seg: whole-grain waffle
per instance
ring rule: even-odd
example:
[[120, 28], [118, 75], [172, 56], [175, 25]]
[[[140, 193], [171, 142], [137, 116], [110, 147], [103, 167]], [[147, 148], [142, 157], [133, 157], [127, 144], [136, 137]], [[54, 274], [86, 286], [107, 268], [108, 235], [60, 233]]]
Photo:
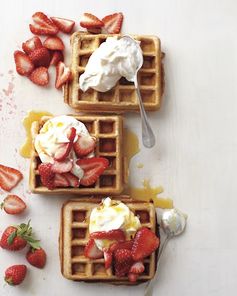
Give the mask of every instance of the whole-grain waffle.
[[[86, 198], [67, 201], [63, 206], [61, 212], [61, 224], [59, 242], [59, 249], [61, 265], [61, 271], [64, 277], [71, 280], [78, 281], [97, 282], [97, 281], [110, 283], [113, 284], [135, 284], [129, 282], [127, 277], [119, 277], [115, 276], [113, 268], [105, 269], [104, 264], [104, 259], [90, 259], [84, 256], [84, 249], [89, 237], [89, 220], [92, 209], [98, 206], [102, 199], [100, 198], [90, 197], [92, 198]], [[132, 200], [127, 196], [114, 197], [114, 199], [124, 202], [134, 214], [138, 216], [142, 226], [146, 226], [156, 233], [159, 237], [159, 231], [156, 219], [156, 214], [154, 205], [152, 203]], [[137, 283], [141, 283], [149, 280], [153, 278], [156, 270], [157, 251], [144, 260], [145, 271], [139, 276]]]
[[126, 159], [123, 154], [123, 147], [122, 143], [123, 135], [123, 118], [120, 116], [102, 116], [96, 115], [90, 116], [70, 115], [85, 124], [91, 136], [96, 137], [97, 141], [95, 151], [95, 156], [100, 157], [106, 157], [109, 161], [109, 166], [98, 179], [95, 184], [87, 187], [81, 186], [78, 188], [66, 187], [68, 188], [57, 188], [50, 190], [43, 186], [41, 182], [39, 173], [37, 169], [39, 164], [41, 163], [40, 159], [34, 147], [34, 140], [43, 125], [50, 117], [43, 117], [40, 122], [33, 122], [31, 130], [32, 136], [32, 146], [30, 170], [30, 177], [29, 182], [31, 191], [35, 193], [67, 193], [88, 195], [95, 194], [120, 194], [124, 188], [124, 184], [127, 183], [127, 171], [128, 171]]
[[[130, 82], [123, 78], [120, 79], [114, 88], [106, 92], [100, 92], [90, 89], [85, 92], [82, 91], [79, 86], [79, 77], [85, 70], [89, 58], [96, 48], [110, 36], [122, 36], [120, 35], [115, 35], [101, 34], [95, 35], [91, 34], [87, 34], [80, 32], [75, 32], [71, 38], [71, 63], [72, 79], [64, 88], [64, 101], [73, 108], [77, 110], [93, 112], [116, 112], [139, 111], [139, 106], [134, 85]], [[163, 82], [162, 59], [163, 55], [161, 51], [160, 40], [156, 36], [142, 35], [134, 35], [133, 37], [140, 42], [144, 60], [142, 68], [138, 71], [138, 80], [142, 99], [146, 110], [154, 111], [160, 108], [163, 89]]]

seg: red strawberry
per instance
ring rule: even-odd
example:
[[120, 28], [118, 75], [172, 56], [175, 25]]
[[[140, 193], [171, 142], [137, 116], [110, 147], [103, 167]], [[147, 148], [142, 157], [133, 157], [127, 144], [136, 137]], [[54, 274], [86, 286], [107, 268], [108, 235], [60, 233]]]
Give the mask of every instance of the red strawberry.
[[116, 250], [114, 254], [115, 262], [115, 272], [116, 276], [121, 277], [127, 275], [133, 262], [131, 252], [131, 250], [123, 249], [118, 249], [120, 250]]
[[30, 80], [35, 84], [39, 85], [40, 86], [47, 86], [49, 82], [49, 76], [48, 69], [45, 67], [38, 67], [32, 72], [30, 76]]
[[70, 130], [68, 138], [69, 139], [69, 143], [66, 143], [61, 146], [56, 152], [54, 156], [54, 159], [58, 161], [64, 161], [67, 157], [71, 151], [75, 137], [76, 137], [76, 130], [73, 126]]
[[17, 73], [23, 76], [27, 76], [30, 75], [34, 68], [34, 65], [28, 56], [23, 52], [18, 50], [14, 52], [14, 58], [16, 66], [16, 69]]
[[1, 203], [1, 208], [5, 210], [6, 213], [13, 215], [22, 213], [25, 210], [26, 206], [25, 202], [19, 197], [16, 195], [8, 195], [4, 200], [2, 204]]
[[131, 250], [133, 245], [133, 240], [129, 240], [129, 241], [120, 242], [116, 242], [111, 245], [109, 249], [110, 249], [111, 252], [114, 252], [119, 249], [126, 249]]
[[69, 68], [65, 66], [65, 64], [64, 63], [60, 61], [57, 65], [56, 68], [56, 75], [55, 86], [57, 89], [61, 88], [63, 84], [64, 84], [69, 80], [71, 76], [71, 72]]
[[22, 48], [26, 54], [29, 54], [36, 49], [40, 48], [42, 47], [42, 43], [39, 37], [37, 36], [35, 36], [22, 43]]
[[45, 266], [46, 262], [46, 252], [41, 248], [38, 249], [30, 248], [26, 255], [26, 258], [29, 263], [34, 266], [38, 268], [43, 268]]
[[107, 269], [111, 266], [112, 262], [112, 252], [111, 252], [108, 250], [103, 250], [104, 253], [105, 267]]
[[113, 13], [115, 14], [108, 15], [103, 18], [102, 21], [104, 24], [104, 28], [107, 32], [108, 33], [112, 34], [116, 34], [120, 32], [123, 20], [123, 14], [121, 13]]
[[79, 179], [74, 175], [72, 173], [68, 172], [69, 173], [65, 173], [63, 174], [66, 178], [69, 183], [69, 186], [74, 187], [72, 188], [76, 188], [79, 187], [80, 183]]
[[76, 142], [73, 144], [74, 150], [79, 157], [85, 156], [92, 152], [94, 150], [96, 143], [96, 138], [92, 137], [89, 135], [79, 135], [78, 138], [77, 142]]
[[36, 67], [41, 66], [43, 66], [48, 67], [50, 62], [50, 54], [47, 48], [43, 47], [39, 48], [38, 48], [32, 51], [29, 55], [30, 60], [31, 60]]
[[50, 50], [64, 50], [64, 44], [60, 37], [55, 36], [51, 37], [51, 36], [46, 38], [43, 44], [44, 46], [45, 47]]
[[41, 181], [43, 185], [47, 187], [47, 188], [51, 190], [55, 188], [54, 181], [55, 175], [52, 171], [52, 164], [50, 163], [41, 163], [38, 167], [39, 172]]
[[134, 261], [138, 261], [150, 255], [158, 248], [159, 244], [159, 238], [149, 229], [145, 227], [141, 227], [137, 232], [134, 239], [134, 243], [132, 249], [132, 256]]
[[129, 272], [131, 273], [138, 274], [143, 273], [145, 269], [144, 264], [140, 261], [134, 263], [133, 264], [130, 269]]
[[59, 62], [60, 61], [64, 62], [62, 61], [64, 61], [64, 57], [62, 52], [60, 51], [54, 51], [52, 55], [51, 62], [50, 60], [50, 65], [52, 65], [57, 66], [57, 65]]
[[92, 14], [88, 13], [84, 13], [81, 19], [80, 23], [81, 27], [89, 29], [100, 28], [104, 26], [104, 23], [102, 21]]
[[86, 245], [85, 248], [84, 252], [84, 256], [87, 257], [91, 259], [96, 259], [103, 258], [103, 252], [97, 248], [96, 244], [95, 243], [94, 239], [89, 239], [89, 240]]
[[120, 242], [126, 241], [125, 240], [125, 234], [123, 230], [119, 229], [112, 229], [114, 230], [104, 231], [100, 231], [94, 232], [90, 234], [90, 238], [97, 239], [101, 239], [116, 240]]
[[34, 22], [34, 24], [30, 24], [29, 26], [32, 33], [38, 35], [55, 35], [57, 34], [59, 30], [58, 29], [54, 24], [44, 13], [40, 12], [36, 12], [32, 17]]
[[71, 20], [58, 17], [51, 17], [51, 19], [55, 25], [59, 28], [59, 30], [65, 33], [71, 33], [71, 31], [72, 31], [75, 24], [75, 22]]
[[18, 285], [22, 283], [25, 277], [27, 272], [27, 268], [26, 265], [13, 265], [6, 269], [5, 274], [5, 281], [10, 285], [14, 285], [12, 286]]
[[82, 179], [80, 180], [81, 184], [81, 185], [88, 186], [95, 183], [99, 177], [109, 165], [109, 161], [105, 158], [101, 157], [95, 157], [91, 158], [78, 159], [76, 163], [84, 170], [84, 175]]
[[62, 174], [57, 173], [55, 174], [54, 185], [56, 187], [69, 187], [70, 185], [70, 184], [67, 178]]
[[102, 30], [102, 28], [90, 28], [92, 29], [87, 29], [88, 32], [92, 34], [100, 34]]
[[7, 191], [11, 191], [20, 181], [23, 177], [22, 173], [16, 169], [2, 165], [0, 163], [0, 187], [5, 190]]
[[133, 283], [137, 281], [138, 275], [139, 274], [131, 273], [129, 272], [128, 276], [129, 282], [133, 282]]
[[60, 173], [58, 174], [70, 172], [72, 168], [73, 164], [73, 163], [70, 159], [66, 159], [63, 161], [57, 161], [55, 160], [51, 168], [52, 172], [55, 173]]

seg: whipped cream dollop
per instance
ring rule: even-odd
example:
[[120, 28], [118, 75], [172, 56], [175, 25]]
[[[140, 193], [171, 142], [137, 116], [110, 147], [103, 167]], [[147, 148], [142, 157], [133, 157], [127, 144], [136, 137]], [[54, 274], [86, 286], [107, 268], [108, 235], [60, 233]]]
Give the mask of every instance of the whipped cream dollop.
[[85, 92], [87, 89], [92, 88], [100, 92], [105, 92], [111, 89], [121, 77], [125, 77], [129, 81], [134, 81], [135, 74], [137, 69], [142, 63], [143, 59], [140, 48], [136, 45], [139, 45], [139, 42], [128, 38], [123, 38], [119, 39], [116, 37], [108, 37], [105, 42], [102, 43], [98, 49], [96, 49], [90, 57], [85, 69], [85, 72], [80, 76], [79, 80], [80, 88]]
[[[102, 201], [102, 204], [92, 210], [90, 217], [89, 228], [90, 233], [98, 231], [107, 231], [115, 229], [120, 229], [124, 231], [128, 240], [132, 236], [134, 236], [136, 232], [141, 226], [139, 218], [129, 209], [127, 205], [120, 201], [113, 201], [108, 197]], [[112, 242], [109, 240], [99, 240], [95, 240], [97, 247], [101, 250], [108, 247]]]

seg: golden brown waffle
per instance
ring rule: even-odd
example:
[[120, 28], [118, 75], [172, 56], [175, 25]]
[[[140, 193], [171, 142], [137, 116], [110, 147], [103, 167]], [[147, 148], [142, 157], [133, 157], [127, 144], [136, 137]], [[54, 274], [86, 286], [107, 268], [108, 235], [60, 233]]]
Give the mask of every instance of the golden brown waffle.
[[57, 188], [50, 190], [43, 186], [40, 180], [40, 177], [37, 168], [41, 161], [34, 147], [34, 139], [43, 125], [50, 117], [43, 117], [40, 122], [33, 122], [31, 130], [33, 142], [32, 143], [31, 161], [30, 168], [30, 177], [29, 182], [31, 191], [35, 193], [67, 193], [88, 195], [95, 194], [120, 194], [124, 187], [124, 183], [127, 183], [127, 164], [126, 159], [123, 154], [122, 137], [123, 139], [123, 118], [120, 116], [101, 116], [97, 115], [89, 116], [70, 115], [85, 124], [89, 132], [92, 136], [96, 137], [97, 141], [95, 152], [96, 157], [104, 157], [108, 159], [110, 164], [108, 168], [104, 171], [95, 184], [87, 187], [80, 186], [79, 188]]
[[[64, 88], [64, 101], [76, 110], [94, 112], [116, 112], [139, 111], [139, 107], [135, 90], [133, 83], [129, 82], [124, 78], [120, 79], [116, 86], [109, 91], [103, 93], [90, 89], [84, 93], [79, 87], [79, 77], [84, 71], [89, 58], [95, 49], [110, 36], [121, 36], [119, 35], [100, 34], [96, 35], [77, 32], [71, 36], [71, 45], [72, 49], [71, 56], [71, 69], [73, 78]], [[162, 59], [163, 55], [161, 51], [160, 41], [156, 36], [134, 35], [135, 39], [140, 41], [141, 48], [143, 52], [144, 63], [138, 74], [138, 78], [142, 99], [146, 110], [154, 111], [160, 108], [163, 89], [162, 85], [163, 83]]]
[[[92, 197], [75, 200], [68, 200], [63, 206], [61, 212], [61, 225], [59, 242], [59, 246], [61, 266], [61, 271], [64, 277], [71, 280], [93, 282], [100, 281], [115, 284], [135, 284], [129, 282], [127, 277], [116, 277], [112, 268], [106, 270], [104, 266], [104, 259], [90, 259], [84, 256], [84, 249], [89, 237], [89, 220], [92, 209], [97, 206], [101, 202], [101, 198], [96, 198]], [[159, 235], [158, 224], [157, 226], [155, 208], [152, 203], [132, 200], [127, 196], [114, 197], [114, 199], [123, 201], [139, 218], [142, 226], [146, 226]], [[154, 252], [153, 254], [144, 260], [145, 269], [144, 273], [139, 276], [137, 283], [145, 282], [153, 278], [156, 270], [156, 266], [157, 252]]]

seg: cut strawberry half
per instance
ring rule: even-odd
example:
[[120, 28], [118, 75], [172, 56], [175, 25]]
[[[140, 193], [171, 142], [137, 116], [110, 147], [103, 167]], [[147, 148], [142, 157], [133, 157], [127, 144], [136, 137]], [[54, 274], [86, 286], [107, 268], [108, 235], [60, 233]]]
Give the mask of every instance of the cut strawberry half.
[[61, 61], [63, 62], [64, 61], [64, 57], [62, 52], [60, 51], [55, 51], [52, 53], [51, 62], [50, 60], [50, 65], [57, 66], [57, 64]]
[[89, 29], [100, 28], [104, 26], [104, 23], [98, 18], [94, 15], [90, 13], [84, 13], [81, 19], [80, 23], [81, 27]]
[[14, 215], [22, 213], [26, 208], [26, 204], [25, 203], [21, 198], [16, 195], [8, 195], [3, 201], [1, 205], [1, 208], [8, 214]]
[[130, 269], [129, 271], [130, 273], [139, 274], [143, 273], [145, 269], [144, 264], [140, 261], [134, 263], [133, 264]]
[[92, 158], [86, 158], [77, 160], [77, 162], [76, 162], [84, 171], [84, 175], [82, 179], [80, 180], [81, 184], [82, 185], [87, 186], [91, 185], [95, 183], [99, 177], [109, 165], [109, 161], [105, 158], [101, 157], [94, 157]]
[[49, 66], [50, 62], [51, 59], [50, 54], [48, 49], [44, 47], [40, 47], [42, 48], [38, 48], [32, 51], [29, 55], [30, 60], [31, 60], [36, 67], [42, 66], [47, 67]]
[[32, 33], [38, 35], [55, 35], [57, 34], [59, 30], [57, 26], [42, 12], [37, 12], [32, 16], [34, 23], [35, 24], [30, 24], [29, 26]]
[[31, 73], [30, 77], [29, 77], [32, 82], [37, 85], [42, 86], [47, 86], [49, 82], [49, 76], [48, 69], [45, 67], [38, 67]]
[[133, 245], [133, 240], [129, 240], [129, 241], [120, 242], [116, 242], [112, 244], [109, 248], [111, 252], [114, 252], [119, 249], [126, 249], [131, 250]]
[[50, 163], [42, 163], [38, 166], [38, 170], [40, 175], [40, 180], [41, 178], [42, 185], [46, 186], [47, 188], [51, 190], [55, 188], [54, 180], [55, 176], [55, 175], [52, 171], [52, 164]]
[[70, 185], [70, 184], [67, 178], [62, 174], [57, 173], [55, 174], [54, 185], [56, 187], [69, 187]]
[[69, 143], [62, 144], [62, 145], [56, 152], [54, 156], [54, 159], [58, 161], [64, 161], [68, 156], [71, 151], [72, 147], [73, 147], [73, 143], [76, 136], [76, 130], [73, 126], [70, 130], [69, 137], [68, 135]]
[[103, 258], [104, 253], [100, 250], [98, 248], [95, 243], [94, 239], [89, 239], [89, 240], [86, 245], [84, 250], [84, 254], [86, 258], [87, 257], [91, 259], [98, 259]]
[[63, 174], [69, 183], [69, 186], [74, 188], [78, 188], [80, 184], [80, 180], [74, 175], [72, 173], [68, 172], [69, 173], [65, 173]]
[[14, 53], [14, 57], [16, 68], [17, 73], [23, 76], [29, 76], [32, 72], [34, 69], [34, 65], [30, 59], [24, 52], [20, 51], [15, 51]]
[[96, 143], [96, 138], [89, 136], [91, 135], [86, 135], [82, 134], [84, 135], [79, 135], [78, 138], [77, 143], [76, 141], [73, 145], [74, 150], [78, 157], [86, 156], [87, 155], [93, 151], [95, 151], [94, 150]]
[[71, 31], [72, 31], [75, 24], [75, 22], [71, 20], [58, 17], [51, 17], [51, 19], [53, 22], [58, 28], [58, 29], [64, 33], [71, 33]]
[[0, 164], [0, 187], [5, 190], [7, 191], [11, 191], [21, 180], [23, 177], [22, 173], [18, 170], [10, 167], [5, 166]]
[[104, 254], [105, 265], [105, 269], [107, 269], [111, 267], [112, 261], [112, 252], [111, 252], [108, 250], [103, 250]]
[[43, 44], [45, 48], [49, 49], [50, 50], [64, 50], [64, 44], [60, 37], [54, 36], [50, 36], [46, 38]]
[[69, 79], [70, 81], [71, 72], [69, 68], [65, 66], [65, 64], [64, 63], [60, 61], [57, 65], [56, 68], [56, 75], [55, 86], [57, 89], [61, 88], [63, 84], [65, 84]]
[[114, 34], [118, 34], [120, 31], [122, 26], [123, 20], [123, 15], [120, 11], [120, 13], [116, 13], [109, 15], [105, 16], [102, 20], [102, 21], [104, 24], [104, 29], [105, 29], [107, 33]]
[[104, 231], [100, 231], [94, 232], [90, 234], [90, 238], [97, 239], [101, 239], [116, 240], [120, 242], [122, 242], [126, 239], [124, 231], [120, 229], [112, 229], [114, 230]]
[[42, 43], [39, 37], [37, 36], [35, 36], [22, 43], [22, 49], [23, 49], [25, 53], [29, 55], [30, 53], [36, 49], [40, 48], [42, 47]]

